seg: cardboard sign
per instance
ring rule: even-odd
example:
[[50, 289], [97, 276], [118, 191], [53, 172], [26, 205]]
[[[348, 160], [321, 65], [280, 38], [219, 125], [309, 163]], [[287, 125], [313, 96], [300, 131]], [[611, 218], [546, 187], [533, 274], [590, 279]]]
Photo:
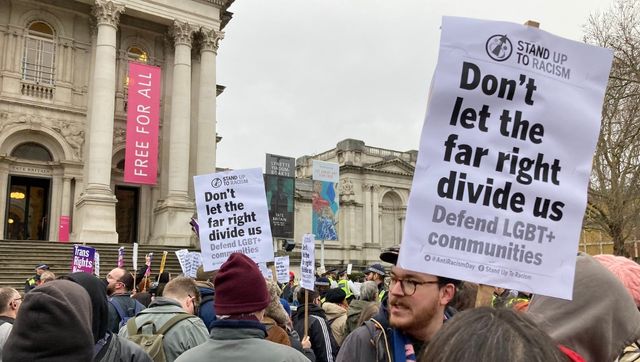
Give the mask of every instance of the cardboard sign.
[[272, 280], [273, 278], [273, 273], [271, 269], [267, 267], [266, 263], [261, 263], [263, 262], [257, 264], [263, 276], [266, 280]]
[[275, 257], [275, 266], [277, 277], [277, 281], [280, 283], [289, 283], [290, 261], [289, 256], [283, 256], [281, 257]]
[[408, 206], [407, 217], [398, 263], [400, 267], [416, 271], [569, 299], [572, 295], [577, 246], [585, 207], [591, 163], [599, 132], [602, 102], [612, 60], [611, 51], [558, 37], [538, 29], [512, 23], [445, 17], [442, 25], [441, 46], [420, 144], [420, 151]]
[[261, 169], [256, 168], [195, 176], [194, 179], [200, 239], [204, 270], [209, 271], [219, 269], [220, 265], [234, 252], [240, 252], [250, 257], [256, 262], [264, 262], [273, 261], [274, 255], [273, 244], [263, 178]]
[[314, 274], [315, 266], [315, 240], [313, 234], [305, 234], [302, 241], [301, 270], [301, 276], [300, 283], [301, 287], [310, 290], [314, 290], [315, 286], [315, 272]]
[[72, 265], [71, 272], [80, 272], [93, 273], [94, 269], [95, 259], [96, 250], [92, 247], [79, 245], [74, 245]]
[[186, 275], [190, 272], [191, 267], [190, 266], [190, 259], [188, 255], [189, 253], [188, 249], [180, 249], [175, 251], [176, 256], [178, 260], [183, 274]]

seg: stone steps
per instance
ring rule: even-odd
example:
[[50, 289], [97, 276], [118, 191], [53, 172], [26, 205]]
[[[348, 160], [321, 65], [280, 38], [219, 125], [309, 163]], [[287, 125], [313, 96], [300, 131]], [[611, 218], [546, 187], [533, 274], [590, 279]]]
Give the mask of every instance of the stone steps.
[[[50, 266], [50, 270], [58, 276], [70, 273], [73, 253], [73, 244], [42, 241], [12, 241], [0, 240], [0, 286], [10, 286], [20, 291], [24, 290], [24, 283], [26, 279], [34, 275], [34, 269], [37, 264], [45, 263]], [[150, 252], [154, 253], [151, 266], [152, 276], [156, 276], [160, 266], [163, 251], [168, 251], [167, 258], [164, 269], [174, 275], [181, 273], [181, 269], [174, 251], [182, 248], [162, 245], [140, 245], [138, 253], [138, 267], [145, 264], [145, 255]], [[106, 244], [88, 245], [96, 249], [100, 255], [100, 273], [102, 278], [117, 265], [118, 247], [125, 246], [125, 268], [132, 269], [132, 252], [133, 248], [131, 244]]]

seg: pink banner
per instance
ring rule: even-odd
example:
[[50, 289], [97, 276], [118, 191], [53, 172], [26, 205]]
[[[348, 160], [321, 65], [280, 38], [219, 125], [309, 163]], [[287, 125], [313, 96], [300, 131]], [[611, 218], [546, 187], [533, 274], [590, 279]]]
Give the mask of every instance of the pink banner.
[[58, 241], [61, 242], [68, 242], [69, 240], [70, 217], [68, 216], [60, 216], [59, 225], [59, 230]]
[[128, 102], [125, 162], [125, 169], [124, 178], [125, 182], [141, 184], [148, 184], [155, 185], [157, 176], [158, 144], [159, 116], [161, 68], [133, 62], [129, 62]]

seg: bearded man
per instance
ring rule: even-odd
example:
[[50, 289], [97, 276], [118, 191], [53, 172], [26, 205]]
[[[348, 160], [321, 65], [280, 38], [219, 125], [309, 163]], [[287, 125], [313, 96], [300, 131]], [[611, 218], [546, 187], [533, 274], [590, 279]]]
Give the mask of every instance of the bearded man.
[[381, 260], [393, 264], [390, 275], [390, 283], [387, 297], [383, 301], [380, 309], [377, 315], [355, 330], [344, 340], [337, 357], [337, 361], [391, 361], [395, 362], [415, 360], [431, 339], [442, 326], [445, 320], [452, 316], [451, 309], [446, 306], [455, 295], [456, 287], [460, 282], [456, 280], [423, 273], [415, 272], [395, 266], [397, 259], [399, 248], [395, 247], [382, 252], [380, 256]]

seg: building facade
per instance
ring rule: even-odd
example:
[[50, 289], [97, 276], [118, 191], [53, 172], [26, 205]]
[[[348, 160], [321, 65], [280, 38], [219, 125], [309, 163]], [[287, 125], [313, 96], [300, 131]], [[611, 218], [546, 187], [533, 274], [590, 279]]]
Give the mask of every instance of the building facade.
[[[324, 241], [324, 253], [325, 265], [344, 265], [351, 263], [360, 267], [379, 261], [380, 249], [400, 244], [405, 218], [408, 199], [418, 154], [415, 150], [403, 152], [368, 146], [361, 140], [347, 139], [337, 143], [336, 148], [314, 156], [303, 156], [296, 160], [296, 196], [295, 241], [302, 240], [302, 235], [311, 231], [312, 197], [312, 163], [313, 159], [340, 164], [338, 189], [340, 208], [337, 225], [338, 241]], [[318, 247], [316, 259], [321, 260]]]
[[[193, 234], [188, 223], [195, 209], [191, 179], [193, 175], [214, 172], [216, 143], [216, 97], [224, 87], [216, 86], [216, 56], [223, 29], [232, 16], [227, 10], [233, 0], [181, 0], [179, 8], [173, 0], [45, 0], [0, 0], [0, 221], [0, 239], [59, 241], [67, 232], [71, 242], [103, 243], [134, 242], [193, 246]], [[151, 186], [127, 184], [123, 178], [126, 128], [128, 65], [130, 61], [159, 66], [162, 72], [158, 169], [158, 184]]]

